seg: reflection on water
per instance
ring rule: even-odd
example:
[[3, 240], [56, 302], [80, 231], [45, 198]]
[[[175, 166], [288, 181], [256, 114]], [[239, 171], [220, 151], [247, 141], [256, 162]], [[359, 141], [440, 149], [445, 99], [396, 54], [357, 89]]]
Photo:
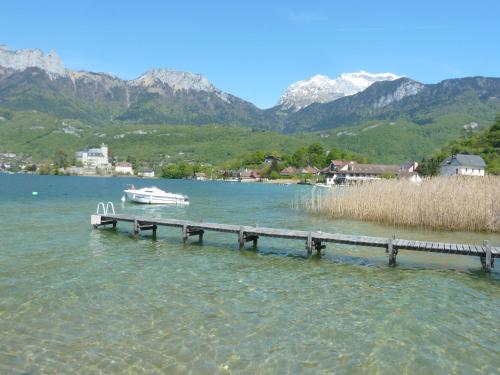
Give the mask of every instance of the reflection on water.
[[[118, 205], [122, 187], [129, 179], [0, 176], [0, 265], [0, 373], [156, 373], [179, 374], [379, 373], [388, 374], [497, 373], [500, 367], [497, 322], [500, 317], [500, 279], [498, 269], [491, 275], [484, 275], [477, 258], [402, 251], [398, 256], [398, 267], [388, 268], [385, 250], [329, 244], [323, 256], [306, 259], [302, 242], [260, 238], [258, 249], [239, 250], [234, 234], [206, 233], [202, 246], [194, 240], [183, 246], [178, 228], [160, 228], [155, 242], [149, 234], [133, 238], [130, 225], [121, 222], [116, 230], [91, 230], [88, 220], [98, 201], [114, 200], [119, 212], [208, 221], [386, 236], [478, 243], [487, 238], [499, 245], [499, 235], [421, 231], [344, 221], [333, 222], [311, 217], [290, 208], [296, 194], [309, 194], [308, 187], [253, 185], [157, 180], [154, 185], [190, 195], [191, 206], [145, 206], [128, 204]], [[39, 196], [33, 199], [30, 195], [36, 186]]]

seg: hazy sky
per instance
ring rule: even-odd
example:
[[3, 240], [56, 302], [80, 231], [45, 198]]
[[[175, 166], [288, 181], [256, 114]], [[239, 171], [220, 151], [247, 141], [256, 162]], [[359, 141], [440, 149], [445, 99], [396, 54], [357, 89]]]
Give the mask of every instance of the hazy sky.
[[162, 67], [204, 74], [216, 86], [264, 108], [274, 105], [285, 87], [295, 81], [308, 78], [316, 74], [324, 74], [333, 78], [341, 73], [363, 70], [374, 72], [392, 72], [430, 84], [448, 78], [477, 75], [500, 76], [500, 0], [483, 1], [479, 0], [359, 1], [256, 1], [148, 1], [18, 1], [3, 2], [0, 8], [0, 43], [13, 48], [39, 48], [47, 52], [54, 48], [67, 68], [111, 73], [126, 79], [134, 78], [150, 68]]

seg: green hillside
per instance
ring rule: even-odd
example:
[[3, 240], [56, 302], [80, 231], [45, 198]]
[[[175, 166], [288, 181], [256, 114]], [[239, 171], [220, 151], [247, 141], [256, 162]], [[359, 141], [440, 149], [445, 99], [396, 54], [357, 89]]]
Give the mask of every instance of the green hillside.
[[319, 135], [313, 133], [294, 136], [290, 136], [273, 132], [252, 130], [246, 127], [223, 125], [206, 125], [202, 126], [133, 124], [114, 122], [97, 127], [78, 120], [61, 120], [49, 115], [37, 112], [19, 112], [0, 110], [0, 152], [14, 152], [26, 157], [31, 156], [36, 161], [50, 160], [58, 149], [64, 151], [69, 155], [80, 149], [104, 143], [109, 145], [111, 155], [119, 159], [126, 159], [129, 155], [141, 161], [148, 161], [154, 164], [161, 161], [168, 162], [177, 162], [187, 160], [217, 164], [233, 159], [245, 152], [260, 150], [286, 152], [311, 143], [319, 139]]
[[365, 122], [355, 126], [338, 128], [320, 133], [328, 135], [328, 142], [342, 149], [364, 155], [374, 162], [393, 163], [408, 160], [419, 160], [423, 157], [437, 152], [447, 143], [464, 135], [464, 125], [473, 121], [479, 122], [479, 130], [489, 127], [493, 121], [487, 118], [481, 119], [476, 116], [457, 114], [451, 114], [433, 118], [433, 122], [425, 125], [420, 125], [405, 118], [400, 118], [394, 121], [373, 121]]
[[437, 152], [451, 140], [458, 138], [464, 134], [463, 125], [471, 121], [478, 121], [480, 129], [489, 126], [492, 122], [478, 120], [478, 116], [450, 115], [437, 117], [432, 124], [420, 125], [404, 119], [393, 121], [369, 121], [351, 127], [332, 129], [326, 131], [289, 134], [256, 130], [241, 126], [217, 125], [192, 126], [186, 125], [157, 125], [111, 122], [101, 125], [91, 124], [78, 120], [61, 120], [49, 115], [35, 111], [17, 112], [9, 110], [0, 110], [0, 152], [12, 152], [32, 157], [37, 161], [47, 160], [53, 157], [56, 150], [63, 150], [70, 156], [77, 150], [102, 143], [109, 144], [112, 155], [120, 159], [126, 159], [129, 155], [139, 160], [149, 161], [153, 164], [160, 162], [175, 162], [190, 160], [204, 163], [219, 164], [233, 159], [246, 152], [260, 150], [269, 152], [290, 153], [299, 148], [317, 142], [321, 143], [325, 149], [337, 148], [366, 156], [371, 162], [390, 163], [398, 163], [413, 159], [419, 160], [423, 157]]

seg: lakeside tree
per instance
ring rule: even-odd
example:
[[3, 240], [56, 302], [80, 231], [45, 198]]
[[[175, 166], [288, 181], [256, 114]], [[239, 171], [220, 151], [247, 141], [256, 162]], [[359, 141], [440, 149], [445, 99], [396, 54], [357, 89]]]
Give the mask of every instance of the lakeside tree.
[[68, 156], [63, 150], [57, 150], [54, 155], [53, 162], [54, 160], [54, 166], [58, 168], [65, 168], [69, 165]]
[[36, 164], [33, 164], [29, 165], [24, 169], [28, 172], [35, 172], [37, 171], [37, 167]]
[[185, 162], [181, 162], [181, 163], [177, 165], [173, 164], [168, 165], [162, 169], [162, 177], [167, 178], [175, 179], [179, 179], [191, 177], [193, 176], [193, 167], [188, 164]]
[[417, 169], [418, 173], [425, 177], [429, 177], [436, 176], [439, 174], [440, 170], [440, 160], [436, 158], [431, 158], [427, 159], [424, 157], [419, 164]]
[[302, 147], [298, 149], [292, 154], [291, 160], [291, 164], [296, 167], [300, 167], [305, 166], [307, 165], [308, 159], [307, 149], [306, 147]]
[[280, 178], [280, 174], [281, 168], [277, 160], [273, 160], [271, 164], [266, 168], [262, 171], [261, 175], [270, 179], [278, 179]]
[[325, 155], [326, 154], [323, 146], [319, 143], [313, 143], [315, 144], [311, 144], [308, 148], [308, 165], [313, 166], [319, 167], [320, 168], [322, 167], [324, 163]]
[[330, 164], [331, 160], [350, 160], [355, 161], [359, 163], [368, 163], [368, 158], [364, 156], [357, 154], [340, 150], [336, 148], [332, 148], [328, 154], [327, 155], [325, 160], [325, 164], [328, 165]]
[[137, 169], [137, 160], [134, 156], [128, 155], [126, 161], [129, 162], [132, 166], [132, 168], [135, 172]]

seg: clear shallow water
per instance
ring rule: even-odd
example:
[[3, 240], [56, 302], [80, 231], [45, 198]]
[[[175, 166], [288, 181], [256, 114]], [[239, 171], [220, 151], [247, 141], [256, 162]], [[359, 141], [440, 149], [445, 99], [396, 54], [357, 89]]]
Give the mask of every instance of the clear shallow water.
[[146, 235], [134, 240], [127, 225], [119, 224], [118, 231], [90, 229], [89, 215], [94, 212], [98, 201], [114, 200], [118, 212], [223, 222], [365, 234], [448, 241], [481, 242], [484, 238], [500, 245], [499, 235], [404, 230], [364, 223], [313, 218], [290, 208], [298, 195], [309, 194], [310, 187], [155, 180], [157, 186], [191, 195], [190, 207], [156, 207], [120, 204], [121, 190], [126, 183], [149, 184], [147, 180], [9, 175], [0, 175], [0, 373], [72, 373], [265, 374], [372, 373], [388, 374], [499, 373], [500, 274], [497, 267], [492, 275], [484, 275], [477, 258], [400, 252], [397, 268], [388, 268], [384, 250], [329, 244], [322, 259], [304, 257], [304, 243], [260, 238], [258, 250], [238, 250], [237, 239], [230, 235], [206, 232], [204, 244], [181, 245], [179, 230], [160, 228], [156, 242]]

